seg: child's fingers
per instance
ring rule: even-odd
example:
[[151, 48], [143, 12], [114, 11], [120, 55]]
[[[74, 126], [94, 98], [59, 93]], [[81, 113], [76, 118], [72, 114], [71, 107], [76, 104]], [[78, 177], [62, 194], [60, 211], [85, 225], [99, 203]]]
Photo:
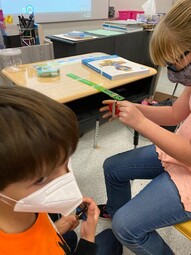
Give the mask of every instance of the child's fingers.
[[101, 112], [108, 111], [109, 109], [109, 105], [107, 106], [102, 107], [98, 110]]
[[103, 102], [101, 103], [105, 105], [113, 103], [115, 100], [110, 99], [108, 100], [101, 101]]
[[111, 115], [111, 112], [109, 112], [105, 114], [101, 117], [103, 118], [107, 118], [111, 117], [112, 113]]

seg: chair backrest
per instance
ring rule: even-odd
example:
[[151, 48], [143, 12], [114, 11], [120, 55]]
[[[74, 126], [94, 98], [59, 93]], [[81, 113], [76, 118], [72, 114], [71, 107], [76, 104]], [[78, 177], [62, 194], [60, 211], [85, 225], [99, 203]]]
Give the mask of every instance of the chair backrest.
[[191, 220], [186, 222], [185, 222], [175, 225], [174, 227], [189, 239], [191, 240]]
[[54, 56], [53, 43], [50, 42], [50, 43], [41, 44], [37, 45], [26, 46], [22, 47], [17, 47], [21, 50], [22, 54], [21, 55], [22, 63], [25, 64], [36, 62], [37, 62], [54, 59]]

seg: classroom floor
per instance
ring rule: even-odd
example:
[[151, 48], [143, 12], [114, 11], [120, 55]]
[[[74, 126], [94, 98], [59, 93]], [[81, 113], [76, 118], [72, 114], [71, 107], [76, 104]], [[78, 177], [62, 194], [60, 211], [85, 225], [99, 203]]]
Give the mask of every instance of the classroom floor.
[[[102, 164], [107, 157], [123, 151], [133, 149], [133, 131], [116, 120], [102, 125], [99, 130], [98, 143], [98, 149], [93, 149], [94, 135], [94, 130], [81, 137], [78, 147], [72, 158], [72, 163], [74, 172], [83, 195], [92, 197], [98, 204], [106, 202], [106, 195]], [[158, 231], [173, 250], [176, 255], [191, 255], [191, 242], [173, 227], [167, 227]], [[166, 70], [162, 68], [156, 90], [156, 91], [171, 95], [174, 89], [174, 85], [167, 80], [166, 75]], [[132, 190], [134, 195], [148, 183], [148, 181], [140, 180], [132, 181]], [[111, 227], [111, 222], [100, 219], [98, 225], [97, 232]], [[140, 147], [151, 143], [144, 137], [140, 136], [138, 146]], [[174, 96], [179, 96], [179, 95], [183, 89], [183, 85], [179, 85]], [[131, 255], [132, 253], [124, 247], [124, 255]]]

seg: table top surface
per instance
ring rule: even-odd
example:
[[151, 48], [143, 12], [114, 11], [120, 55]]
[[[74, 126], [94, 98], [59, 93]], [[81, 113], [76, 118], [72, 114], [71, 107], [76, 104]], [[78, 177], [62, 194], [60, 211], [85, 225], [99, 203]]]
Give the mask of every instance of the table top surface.
[[[65, 42], [68, 44], [74, 44], [74, 45], [78, 43], [82, 43], [93, 40], [97, 40], [112, 37], [117, 37], [121, 35], [128, 34], [126, 33], [122, 31], [123, 32], [101, 29], [94, 29], [96, 30], [91, 30], [85, 31], [83, 32], [87, 35], [91, 35], [89, 36], [93, 38], [86, 38], [88, 37], [77, 39], [75, 37], [73, 38], [68, 36], [67, 33], [63, 34], [51, 35], [45, 37], [49, 39], [52, 41]], [[139, 30], [138, 32], [140, 32]]]
[[[91, 53], [70, 57], [35, 63], [32, 63], [19, 66], [19, 68], [13, 69], [6, 68], [2, 70], [3, 75], [10, 79], [14, 84], [30, 88], [44, 94], [61, 103], [64, 103], [99, 93], [96, 89], [85, 84], [77, 80], [71, 78], [66, 75], [71, 73], [89, 81], [93, 82], [106, 88], [106, 89], [110, 89], [114, 88], [148, 77], [155, 75], [158, 72], [153, 68], [149, 67], [149, 72], [145, 74], [141, 74], [112, 81], [106, 78], [87, 67], [82, 64], [81, 61], [84, 58], [96, 56], [107, 55], [103, 53]], [[55, 67], [59, 67], [60, 71], [60, 75], [56, 77], [38, 77], [37, 74], [36, 68], [48, 64]]]

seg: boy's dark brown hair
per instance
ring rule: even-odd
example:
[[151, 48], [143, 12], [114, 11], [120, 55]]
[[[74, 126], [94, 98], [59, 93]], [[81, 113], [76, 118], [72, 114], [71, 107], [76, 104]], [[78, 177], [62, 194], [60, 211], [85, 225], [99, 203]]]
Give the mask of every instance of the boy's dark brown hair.
[[67, 107], [33, 90], [27, 88], [15, 86], [7, 87], [1, 86], [0, 89], [0, 190], [2, 190], [8, 185], [14, 182], [28, 179], [42, 174], [49, 173], [59, 164], [63, 163], [75, 150], [77, 145], [79, 134], [77, 119], [74, 113]]

